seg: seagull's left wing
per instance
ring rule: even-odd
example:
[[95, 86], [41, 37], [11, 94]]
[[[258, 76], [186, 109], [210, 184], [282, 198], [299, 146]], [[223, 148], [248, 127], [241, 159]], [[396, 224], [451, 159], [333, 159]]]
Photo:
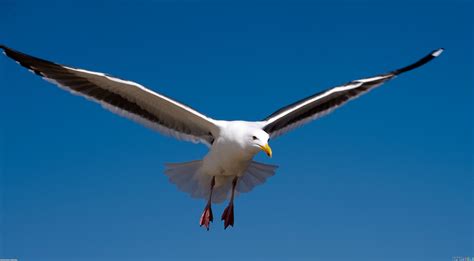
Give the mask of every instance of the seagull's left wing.
[[6, 55], [36, 74], [64, 89], [98, 103], [111, 111], [131, 119], [160, 132], [179, 139], [196, 142], [200, 142], [210, 145], [213, 141], [213, 134], [217, 135], [218, 130], [214, 120], [187, 106], [158, 93], [154, 92], [135, 82], [124, 80], [101, 73], [65, 66], [34, 57], [0, 45]]
[[406, 72], [421, 66], [438, 56], [443, 52], [442, 48], [432, 52], [418, 61], [410, 65], [393, 71], [388, 73], [373, 77], [355, 80], [341, 86], [335, 87], [316, 94], [306, 98], [280, 109], [269, 116], [262, 121], [263, 129], [273, 138], [281, 135], [312, 120], [316, 119], [328, 113], [352, 99], [356, 98], [402, 73]]

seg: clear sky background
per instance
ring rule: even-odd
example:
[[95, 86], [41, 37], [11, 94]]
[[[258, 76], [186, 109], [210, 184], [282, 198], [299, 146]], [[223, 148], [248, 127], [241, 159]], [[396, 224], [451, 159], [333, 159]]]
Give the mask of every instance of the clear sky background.
[[[216, 119], [259, 120], [281, 107], [321, 90], [355, 79], [385, 72], [411, 63], [439, 47], [447, 48], [442, 56], [423, 67], [400, 77], [337, 110], [328, 116], [272, 141], [273, 159], [258, 154], [257, 160], [281, 166], [276, 174], [265, 185], [237, 198], [235, 227], [224, 231], [222, 222], [216, 220], [208, 233], [197, 224], [205, 202], [189, 198], [169, 183], [163, 172], [163, 163], [201, 159], [207, 151], [206, 147], [164, 137], [133, 122], [112, 114], [95, 104], [71, 95], [44, 81], [2, 56], [0, 60], [1, 115], [0, 258], [17, 258], [21, 261], [138, 260], [451, 260], [453, 256], [473, 256], [473, 6], [471, 1], [325, 1], [321, 2], [225, 1], [52, 2], [0, 0], [0, 42], [13, 48], [57, 62], [103, 72], [133, 80], [185, 103]], [[219, 217], [225, 205], [215, 205], [215, 216]]]

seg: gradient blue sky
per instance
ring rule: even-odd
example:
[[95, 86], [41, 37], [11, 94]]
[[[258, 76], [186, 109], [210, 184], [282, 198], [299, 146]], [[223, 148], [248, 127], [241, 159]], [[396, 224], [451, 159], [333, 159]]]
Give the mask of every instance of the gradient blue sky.
[[[2, 43], [25, 52], [65, 64], [105, 72], [138, 82], [188, 104], [213, 118], [259, 120], [282, 106], [326, 88], [358, 78], [385, 72], [412, 62], [439, 46], [447, 49], [439, 59], [399, 78], [337, 110], [329, 116], [272, 141], [273, 159], [258, 154], [257, 160], [280, 165], [278, 173], [262, 186], [236, 200], [236, 227], [224, 231], [222, 222], [214, 222], [209, 233], [197, 225], [204, 203], [178, 191], [163, 174], [163, 163], [198, 159], [206, 155], [206, 147], [168, 138], [106, 111], [99, 106], [69, 94], [40, 79], [4, 57], [0, 57], [1, 87], [0, 257], [17, 258], [21, 261], [82, 260], [451, 260], [452, 256], [473, 256], [473, 34], [472, 1], [388, 1], [260, 2], [214, 1], [62, 2], [1, 0], [0, 39]], [[214, 214], [219, 217], [225, 205], [215, 205]]]

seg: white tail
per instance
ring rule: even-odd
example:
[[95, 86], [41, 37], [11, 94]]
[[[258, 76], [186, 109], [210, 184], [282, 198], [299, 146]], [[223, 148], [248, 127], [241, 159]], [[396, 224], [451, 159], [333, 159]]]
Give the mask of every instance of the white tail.
[[[193, 197], [198, 198], [203, 198], [209, 194], [205, 193], [204, 184], [201, 185], [204, 187], [200, 188], [200, 183], [205, 183], [205, 180], [201, 181], [200, 180], [199, 170], [202, 164], [202, 160], [197, 160], [195, 161], [186, 162], [180, 163], [169, 163], [165, 164], [165, 173], [169, 178], [170, 182], [174, 183], [180, 190], [189, 194]], [[209, 177], [206, 187], [209, 189], [211, 177]]]
[[274, 175], [278, 166], [261, 163], [252, 161], [246, 171], [244, 175], [240, 177], [236, 188], [237, 192], [244, 193], [251, 191], [255, 186], [265, 183], [266, 179]]
[[[182, 191], [194, 198], [201, 198], [206, 199], [209, 197], [210, 187], [212, 176], [206, 175], [200, 171], [202, 164], [202, 160], [181, 163], [170, 163], [166, 164], [165, 174], [169, 177], [170, 182], [174, 183]], [[256, 186], [264, 183], [266, 179], [274, 175], [277, 168], [277, 166], [260, 163], [252, 161], [249, 165], [245, 173], [239, 178], [236, 190], [239, 193], [243, 193], [251, 191]], [[216, 185], [213, 190], [212, 199], [212, 203], [219, 203], [230, 197], [231, 187], [233, 176], [216, 176]]]

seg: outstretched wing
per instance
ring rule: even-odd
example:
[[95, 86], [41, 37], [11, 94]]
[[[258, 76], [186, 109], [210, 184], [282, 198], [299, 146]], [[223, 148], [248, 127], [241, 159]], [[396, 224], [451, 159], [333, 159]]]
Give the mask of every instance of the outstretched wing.
[[329, 113], [336, 108], [344, 104], [350, 100], [356, 98], [369, 91], [377, 87], [400, 74], [409, 71], [425, 64], [441, 54], [444, 50], [441, 48], [432, 52], [418, 61], [410, 65], [391, 72], [373, 77], [356, 80], [352, 81], [341, 86], [335, 87], [313, 95], [280, 109], [269, 116], [262, 121], [263, 129], [273, 138], [281, 135], [308, 122], [316, 119]]
[[64, 89], [98, 103], [113, 112], [133, 120], [162, 133], [184, 140], [209, 144], [213, 143], [213, 136], [217, 131], [217, 127], [212, 119], [187, 106], [158, 93], [154, 92], [135, 82], [124, 80], [101, 73], [65, 66], [31, 56], [0, 45], [6, 55], [36, 74]]

